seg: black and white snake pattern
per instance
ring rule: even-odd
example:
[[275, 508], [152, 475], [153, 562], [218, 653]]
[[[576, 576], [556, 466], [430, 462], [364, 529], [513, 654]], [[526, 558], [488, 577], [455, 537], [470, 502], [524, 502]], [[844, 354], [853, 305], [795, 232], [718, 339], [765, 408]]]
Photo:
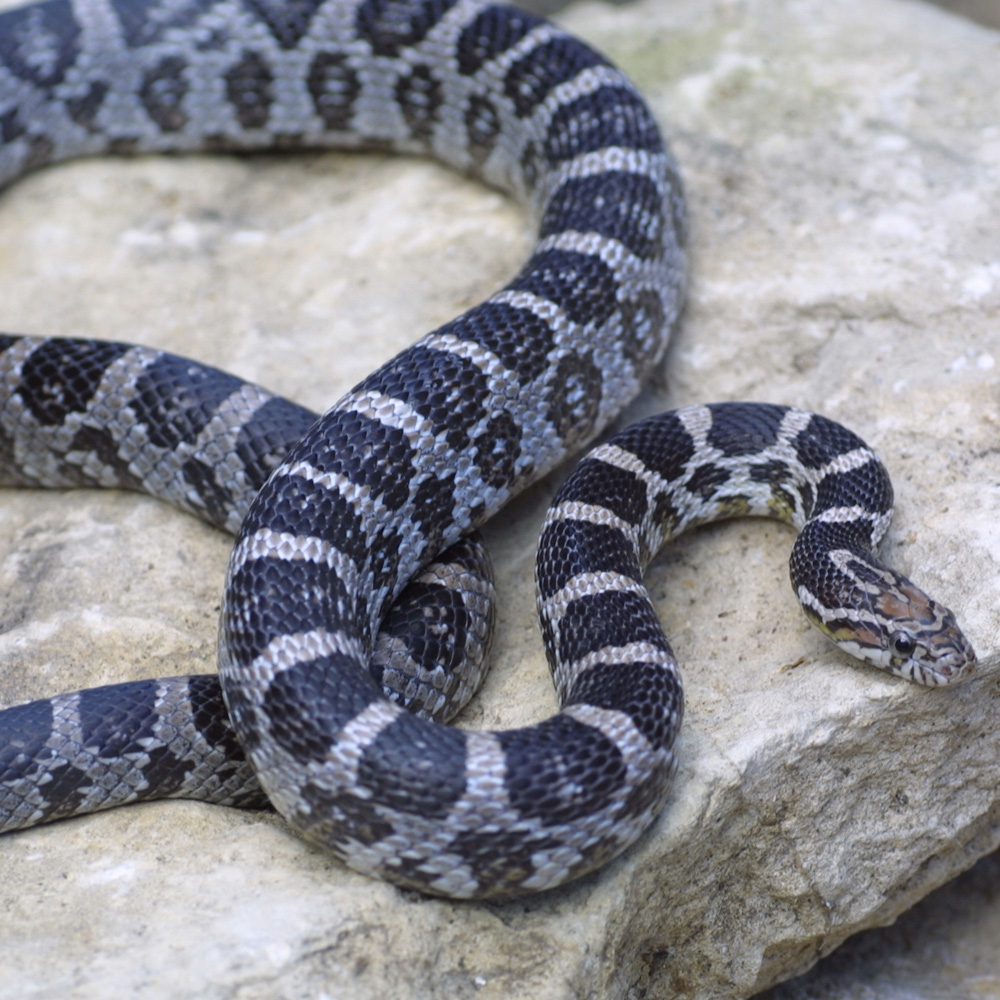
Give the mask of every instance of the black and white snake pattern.
[[[730, 404], [683, 409], [638, 424], [598, 447], [559, 492], [543, 528], [537, 567], [539, 615], [562, 711], [536, 726], [501, 732], [459, 731], [422, 716], [450, 715], [471, 689], [455, 644], [481, 653], [488, 643], [489, 590], [473, 548], [446, 551], [440, 565], [466, 579], [461, 598], [427, 564], [611, 422], [658, 362], [682, 305], [685, 207], [673, 162], [648, 108], [625, 76], [587, 46], [536, 16], [477, 0], [48, 0], [0, 14], [0, 183], [66, 157], [112, 152], [372, 147], [425, 152], [513, 193], [536, 211], [540, 238], [527, 263], [504, 289], [385, 364], [314, 422], [300, 408], [230, 376], [172, 356], [122, 344], [6, 337], [0, 340], [0, 468], [7, 484], [126, 486], [162, 496], [237, 533], [223, 600], [219, 677], [150, 681], [64, 696], [0, 712], [0, 831], [147, 797], [179, 794], [242, 805], [273, 804], [292, 826], [358, 870], [436, 895], [482, 898], [543, 890], [591, 871], [627, 847], [656, 816], [667, 794], [682, 711], [679, 671], [641, 582], [642, 569], [661, 543], [693, 525], [735, 514], [778, 516], [800, 529], [791, 561], [792, 583], [809, 618], [846, 649], [877, 666], [925, 684], [946, 684], [972, 671], [976, 659], [950, 613], [871, 554], [891, 516], [891, 489], [882, 465], [856, 436], [820, 416], [778, 406]], [[371, 656], [388, 609], [410, 582], [428, 639], [398, 639], [404, 661], [433, 646], [449, 664], [389, 666]]]

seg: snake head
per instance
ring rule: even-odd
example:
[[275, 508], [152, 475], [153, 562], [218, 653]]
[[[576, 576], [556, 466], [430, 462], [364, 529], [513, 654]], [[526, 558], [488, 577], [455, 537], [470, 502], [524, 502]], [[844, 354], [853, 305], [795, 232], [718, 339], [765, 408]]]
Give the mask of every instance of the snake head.
[[870, 662], [892, 673], [915, 682], [931, 686], [949, 685], [969, 677], [975, 672], [977, 657], [971, 645], [962, 632], [953, 613], [946, 607], [934, 600], [904, 576], [893, 571], [886, 571], [895, 581], [875, 595], [872, 603], [879, 625], [880, 649], [874, 649]]
[[976, 671], [977, 657], [950, 610], [932, 598], [903, 575], [873, 560], [859, 558], [856, 553], [831, 553], [840, 571], [838, 592], [829, 606], [820, 603], [810, 594], [800, 594], [804, 609], [815, 625], [849, 654], [887, 672], [927, 686], [945, 686], [966, 679]]

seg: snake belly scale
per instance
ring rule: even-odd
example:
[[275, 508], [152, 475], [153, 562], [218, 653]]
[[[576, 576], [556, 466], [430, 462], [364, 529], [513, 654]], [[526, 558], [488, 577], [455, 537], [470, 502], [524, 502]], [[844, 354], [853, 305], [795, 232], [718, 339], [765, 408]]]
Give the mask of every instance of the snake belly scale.
[[[540, 614], [563, 710], [539, 725], [503, 732], [464, 732], [419, 717], [385, 696], [371, 658], [387, 610], [428, 563], [612, 421], [660, 359], [680, 309], [684, 276], [684, 204], [676, 172], [653, 116], [628, 80], [592, 49], [541, 19], [480, 0], [49, 0], [0, 14], [0, 182], [51, 161], [97, 153], [369, 146], [424, 152], [512, 192], [538, 215], [540, 242], [508, 286], [391, 360], [264, 460], [248, 457], [241, 431], [265, 411], [265, 403], [223, 426], [233, 445], [220, 462], [197, 461], [190, 446], [236, 397], [260, 391], [164, 355], [149, 364], [172, 371], [170, 386], [199, 401], [205, 419], [179, 432], [168, 397], [137, 392], [125, 345], [3, 339], [0, 454], [8, 483], [140, 485], [239, 532], [227, 576], [220, 635], [220, 682], [229, 720], [207, 743], [227, 770], [223, 779], [198, 772], [211, 800], [258, 803], [261, 797], [236, 749], [237, 740], [267, 798], [295, 828], [359, 870], [434, 894], [482, 898], [543, 890], [593, 870], [632, 843], [660, 810], [667, 792], [683, 704], [677, 667], [640, 585], [641, 568], [660, 542], [688, 526], [740, 512], [779, 515], [799, 527], [792, 580], [807, 613], [827, 634], [878, 666], [925, 683], [947, 683], [966, 673], [975, 659], [950, 614], [870, 554], [888, 520], [892, 494], [880, 463], [849, 431], [802, 411], [744, 404], [679, 411], [605, 445], [561, 491], [543, 533], [538, 572]], [[68, 765], [49, 744], [45, 772], [22, 751], [36, 737], [13, 732], [1, 714], [9, 771], [0, 773], [12, 829], [49, 818], [47, 788]], [[82, 695], [22, 712], [19, 725], [83, 730]], [[171, 710], [215, 715], [220, 701], [204, 684], [182, 681]], [[253, 499], [235, 503], [226, 475], [264, 484]], [[117, 437], [102, 430], [110, 386], [118, 386]], [[150, 728], [144, 746], [159, 759], [181, 754]], [[30, 454], [44, 424], [54, 452], [39, 468]], [[150, 441], [164, 451], [151, 469], [135, 458]], [[152, 681], [140, 697], [165, 702]], [[31, 368], [41, 351], [54, 365]]]

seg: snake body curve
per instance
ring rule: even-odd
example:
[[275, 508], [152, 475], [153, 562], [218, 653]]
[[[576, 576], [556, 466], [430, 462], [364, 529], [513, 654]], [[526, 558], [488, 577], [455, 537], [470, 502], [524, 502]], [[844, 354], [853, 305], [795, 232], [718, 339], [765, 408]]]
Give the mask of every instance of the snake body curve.
[[[880, 465], [857, 438], [811, 414], [767, 407], [699, 408], [665, 417], [651, 445], [646, 424], [584, 465], [583, 480], [611, 489], [610, 501], [567, 484], [545, 529], [539, 560], [540, 612], [563, 710], [545, 723], [502, 733], [461, 732], [417, 717], [384, 697], [368, 666], [384, 611], [427, 562], [607, 425], [661, 357], [682, 299], [684, 207], [674, 165], [648, 109], [623, 75], [582, 43], [537, 17], [478, 0], [50, 0], [0, 15], [0, 181], [40, 164], [92, 152], [374, 146], [426, 152], [520, 196], [539, 216], [539, 241], [526, 265], [504, 289], [382, 366], [311, 426], [275, 467], [242, 520], [227, 579], [220, 639], [220, 681], [235, 734], [269, 800], [293, 826], [359, 870], [431, 893], [460, 897], [500, 896], [546, 889], [598, 867], [633, 841], [659, 811], [667, 791], [683, 704], [676, 664], [642, 593], [638, 574], [657, 542], [695, 523], [737, 512], [780, 514], [800, 527], [792, 578], [809, 616], [825, 631], [879, 666], [927, 683], [946, 683], [975, 662], [950, 613], [872, 559], [871, 550], [887, 523], [891, 494]], [[126, 456], [91, 432], [58, 459], [91, 468], [93, 481]], [[4, 427], [4, 462], [23, 464], [19, 421]], [[87, 412], [103, 379], [114, 380], [115, 358], [89, 369]], [[198, 496], [214, 485], [175, 463], [168, 470]], [[36, 391], [16, 364], [5, 377], [10, 399]], [[140, 422], [135, 433], [158, 434], [158, 426]]]
[[[222, 371], [176, 355], [133, 345], [101, 341], [0, 335], [0, 485], [56, 488], [91, 487], [134, 489], [166, 501], [233, 535], [267, 476], [317, 419], [316, 413]], [[46, 699], [0, 711], [0, 832], [150, 799], [176, 797], [249, 808], [267, 806], [266, 798], [233, 733], [216, 674], [121, 683]], [[373, 652], [372, 670], [385, 695], [421, 716], [445, 722], [456, 716], [479, 686], [487, 669], [495, 612], [491, 562], [479, 535], [472, 535], [451, 546], [411, 581], [386, 615]]]

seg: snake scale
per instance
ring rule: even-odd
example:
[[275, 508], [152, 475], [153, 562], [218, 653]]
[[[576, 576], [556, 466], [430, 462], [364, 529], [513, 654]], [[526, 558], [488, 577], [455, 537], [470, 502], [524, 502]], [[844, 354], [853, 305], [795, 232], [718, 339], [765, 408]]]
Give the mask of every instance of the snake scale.
[[[101, 485], [145, 489], [238, 534], [225, 584], [218, 677], [156, 680], [63, 696], [0, 712], [0, 830], [143, 798], [179, 794], [242, 805], [273, 804], [293, 827], [359, 870], [430, 894], [487, 898], [543, 890], [592, 871], [631, 844], [661, 809], [669, 786], [683, 703], [678, 668], [641, 583], [642, 567], [664, 541], [697, 524], [736, 514], [776, 515], [800, 529], [791, 558], [792, 583], [809, 618], [847, 650], [883, 669], [925, 684], [946, 684], [970, 672], [976, 659], [950, 613], [871, 554], [889, 520], [892, 494], [884, 468], [859, 438], [823, 417], [784, 407], [737, 403], [693, 407], [643, 421], [600, 446], [562, 487], [542, 529], [537, 571], [539, 613], [562, 711], [537, 725], [503, 732], [465, 732], [437, 723], [469, 694], [478, 672], [455, 664], [488, 646], [489, 588], [477, 549], [459, 541], [518, 492], [607, 427], [660, 360], [683, 297], [685, 208], [676, 169], [651, 113], [628, 79], [592, 49], [539, 17], [480, 0], [47, 0], [0, 14], [0, 183], [48, 163], [88, 154], [337, 147], [384, 148], [425, 153], [514, 194], [536, 214], [540, 236], [530, 258], [505, 288], [393, 358], [319, 418], [230, 375], [163, 353], [107, 342], [5, 337], [0, 341], [0, 470], [7, 485]], [[431, 639], [396, 638], [405, 660], [436, 647], [439, 663], [397, 668], [372, 659], [377, 634], [397, 635], [385, 615], [410, 584], [410, 603]]]

